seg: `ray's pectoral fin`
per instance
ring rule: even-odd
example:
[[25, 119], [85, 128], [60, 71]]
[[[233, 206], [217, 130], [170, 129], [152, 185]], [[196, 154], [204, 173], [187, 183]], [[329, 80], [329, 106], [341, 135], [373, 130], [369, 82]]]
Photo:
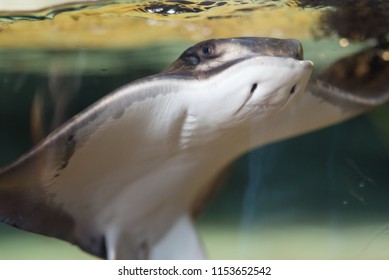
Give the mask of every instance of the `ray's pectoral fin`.
[[40, 177], [33, 172], [40, 174], [36, 158], [26, 158], [26, 160], [20, 161], [19, 164], [14, 164], [0, 170], [0, 221], [20, 229], [64, 240], [77, 245], [86, 251], [94, 255], [104, 258], [106, 255], [103, 241], [98, 232], [94, 232], [93, 229], [79, 230], [77, 222], [74, 217], [59, 204], [54, 201], [53, 195], [47, 192], [40, 181]]
[[330, 99], [337, 101], [342, 100], [346, 103], [351, 103], [356, 106], [365, 107], [381, 105], [389, 100], [389, 85], [388, 81], [389, 71], [389, 62], [385, 55], [389, 47], [389, 43], [384, 43], [363, 50], [357, 53], [342, 58], [335, 62], [319, 74], [316, 78], [316, 83], [311, 84], [318, 92], [323, 91], [322, 96], [326, 96]]
[[74, 225], [74, 221], [70, 215], [59, 206], [52, 202], [49, 196], [41, 189], [35, 185], [33, 179], [28, 186], [23, 180], [29, 174], [15, 172], [17, 176], [13, 176], [13, 171], [8, 172], [10, 173], [0, 174], [0, 222], [4, 222], [17, 228], [58, 238], [75, 243], [73, 233]]
[[154, 245], [150, 252], [150, 259], [197, 259], [206, 259], [206, 255], [204, 252], [203, 247], [200, 240], [198, 236], [192, 220], [188, 213], [185, 213], [179, 217], [174, 224], [155, 246]]
[[[0, 221], [21, 229], [27, 230], [32, 232], [39, 233], [73, 242], [70, 232], [73, 227], [73, 221], [70, 216], [60, 209], [54, 207], [42, 200], [34, 198], [34, 195], [28, 197], [25, 195], [22, 196], [15, 192], [11, 192], [0, 190]], [[51, 227], [54, 223], [57, 227]]]

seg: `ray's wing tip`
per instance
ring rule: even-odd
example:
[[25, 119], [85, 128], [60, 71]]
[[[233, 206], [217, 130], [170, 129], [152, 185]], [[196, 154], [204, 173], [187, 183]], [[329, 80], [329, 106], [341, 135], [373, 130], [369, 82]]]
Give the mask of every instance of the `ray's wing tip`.
[[308, 87], [310, 91], [319, 95], [326, 96], [331, 96], [347, 101], [365, 106], [378, 106], [383, 104], [389, 101], [389, 90], [385, 90], [381, 92], [374, 92], [374, 96], [370, 91], [369, 95], [365, 95], [354, 93], [346, 89], [346, 90], [334, 85], [325, 82], [319, 79], [312, 79]]

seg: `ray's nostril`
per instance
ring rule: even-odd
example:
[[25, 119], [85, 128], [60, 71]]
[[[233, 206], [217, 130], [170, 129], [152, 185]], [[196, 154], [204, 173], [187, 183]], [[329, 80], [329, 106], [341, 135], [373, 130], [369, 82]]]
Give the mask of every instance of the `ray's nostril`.
[[253, 94], [257, 87], [257, 83], [255, 83], [254, 85], [253, 83], [251, 90], [250, 89], [250, 94]]
[[295, 85], [291, 88], [290, 93], [291, 95], [295, 93], [296, 89], [296, 85]]

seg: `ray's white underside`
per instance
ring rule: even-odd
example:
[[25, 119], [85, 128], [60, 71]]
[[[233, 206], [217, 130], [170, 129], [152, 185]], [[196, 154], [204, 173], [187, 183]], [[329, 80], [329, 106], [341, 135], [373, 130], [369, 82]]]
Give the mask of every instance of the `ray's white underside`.
[[[102, 101], [96, 108], [104, 111], [97, 124], [92, 122], [83, 129], [75, 131], [75, 139], [84, 139], [70, 159], [67, 165], [54, 180], [47, 184], [46, 192], [54, 197], [55, 202], [77, 219], [77, 231], [82, 235], [91, 228], [106, 235], [109, 256], [113, 258], [144, 258], [149, 254], [164, 258], [158, 251], [151, 249], [163, 235], [163, 241], [155, 248], [165, 248], [173, 239], [172, 249], [176, 244], [176, 240], [169, 235], [176, 235], [176, 231], [188, 231], [188, 237], [195, 236], [189, 218], [196, 199], [206, 190], [208, 182], [232, 160], [248, 149], [251, 142], [247, 137], [248, 130], [258, 129], [266, 123], [268, 117], [275, 114], [289, 102], [289, 93], [292, 86], [298, 84], [299, 90], [304, 88], [309, 76], [311, 67], [310, 63], [287, 58], [257, 57], [242, 62], [220, 73], [203, 80], [175, 78], [160, 78], [127, 88], [123, 88], [114, 95]], [[127, 97], [133, 99], [118, 119], [108, 111], [117, 111], [113, 104], [122, 104]], [[247, 97], [254, 82], [258, 87], [247, 102]], [[246, 107], [236, 113], [244, 102]], [[89, 116], [79, 116], [80, 122]]]

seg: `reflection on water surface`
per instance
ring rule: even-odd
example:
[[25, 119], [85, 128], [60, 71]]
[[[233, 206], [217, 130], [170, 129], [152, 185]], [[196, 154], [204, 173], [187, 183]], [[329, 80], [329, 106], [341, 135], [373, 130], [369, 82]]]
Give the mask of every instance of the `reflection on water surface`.
[[[250, 36], [267, 36], [298, 39], [303, 42], [305, 58], [315, 62], [315, 72], [312, 81], [318, 79], [330, 86], [357, 93], [363, 102], [376, 102], [378, 97], [385, 101], [389, 93], [389, 52], [387, 42], [389, 26], [388, 19], [389, 8], [386, 1], [377, 1], [377, 5], [369, 5], [369, 1], [355, 1], [351, 4], [338, 5], [339, 1], [112, 1], [107, 4], [101, 1], [46, 7], [44, 1], [34, 6], [5, 7], [0, 16], [0, 164], [4, 165], [26, 151], [55, 127], [110, 91], [135, 79], [159, 72], [171, 62], [192, 42], [217, 37]], [[233, 167], [228, 182], [200, 220], [201, 234], [212, 258], [352, 258], [388, 259], [389, 178], [387, 174], [389, 163], [389, 148], [388, 105], [383, 105], [365, 115], [342, 124], [300, 137], [263, 147], [239, 159]], [[42, 249], [45, 237], [37, 237], [2, 226], [0, 230], [0, 258], [82, 258], [86, 256], [60, 242], [47, 243], [49, 249]], [[63, 254], [57, 251], [57, 246], [64, 249]]]

